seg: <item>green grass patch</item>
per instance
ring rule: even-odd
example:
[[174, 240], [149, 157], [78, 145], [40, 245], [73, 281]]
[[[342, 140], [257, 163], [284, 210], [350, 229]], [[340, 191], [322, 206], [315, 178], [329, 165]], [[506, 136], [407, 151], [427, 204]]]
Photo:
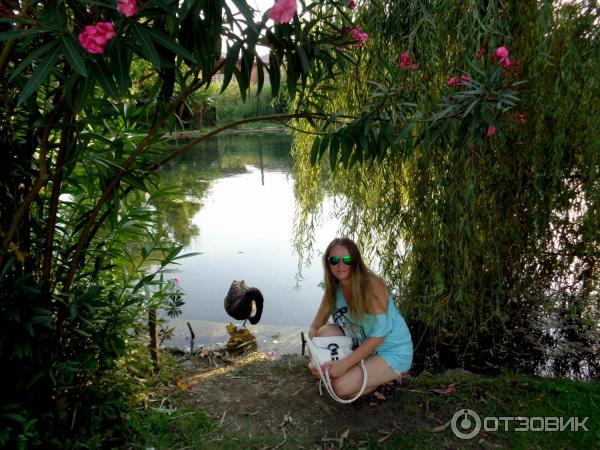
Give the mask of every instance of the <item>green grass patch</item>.
[[[414, 415], [415, 422], [402, 427], [402, 431], [380, 443], [381, 436], [366, 435], [367, 448], [432, 448], [479, 448], [484, 445], [493, 448], [529, 449], [587, 449], [600, 448], [600, 388], [597, 383], [535, 377], [523, 375], [507, 374], [496, 377], [485, 377], [461, 371], [449, 371], [443, 374], [434, 375], [424, 374], [411, 381], [397, 396], [403, 415]], [[471, 439], [458, 439], [450, 427], [434, 433], [430, 430], [451, 420], [455, 413], [464, 409], [470, 409], [480, 417], [481, 425], [479, 433]], [[465, 429], [460, 429], [460, 420], [456, 420], [459, 430], [467, 434], [474, 429], [475, 420], [469, 417], [472, 427]], [[548, 418], [563, 418], [563, 431], [558, 431], [560, 420]], [[450, 386], [456, 390], [452, 393], [441, 393]], [[571, 417], [580, 419], [568, 422]], [[522, 419], [498, 419], [502, 417]], [[517, 431], [527, 429], [531, 431]]]
[[206, 441], [207, 436], [217, 428], [216, 424], [209, 418], [203, 410], [192, 410], [184, 408], [174, 409], [149, 408], [143, 411], [132, 414], [129, 423], [129, 427], [136, 437], [132, 445], [136, 448], [146, 448], [153, 447], [159, 449], [184, 447], [197, 445]]

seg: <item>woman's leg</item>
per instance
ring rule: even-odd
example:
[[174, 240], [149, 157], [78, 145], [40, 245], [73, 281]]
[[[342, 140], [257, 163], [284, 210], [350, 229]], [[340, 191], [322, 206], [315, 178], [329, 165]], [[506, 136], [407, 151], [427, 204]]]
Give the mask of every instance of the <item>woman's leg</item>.
[[316, 336], [320, 337], [337, 336], [342, 336], [345, 334], [344, 333], [341, 328], [334, 324], [330, 323], [328, 323], [319, 328], [316, 334]]
[[[374, 391], [379, 386], [394, 380], [399, 377], [390, 366], [379, 355], [372, 355], [364, 361], [368, 376], [367, 385], [362, 395], [364, 395]], [[352, 398], [358, 393], [363, 383], [363, 371], [359, 364], [349, 369], [345, 374], [338, 378], [332, 380], [334, 390], [341, 398]]]

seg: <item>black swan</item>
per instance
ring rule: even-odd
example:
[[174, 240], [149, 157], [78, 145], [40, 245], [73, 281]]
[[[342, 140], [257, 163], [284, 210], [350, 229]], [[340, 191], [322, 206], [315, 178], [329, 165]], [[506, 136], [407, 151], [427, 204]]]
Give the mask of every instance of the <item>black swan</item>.
[[228, 314], [235, 319], [240, 320], [244, 320], [244, 326], [247, 319], [251, 324], [255, 324], [259, 322], [262, 314], [264, 300], [262, 294], [259, 289], [247, 286], [244, 280], [240, 281], [234, 280], [231, 285], [224, 300], [225, 309]]

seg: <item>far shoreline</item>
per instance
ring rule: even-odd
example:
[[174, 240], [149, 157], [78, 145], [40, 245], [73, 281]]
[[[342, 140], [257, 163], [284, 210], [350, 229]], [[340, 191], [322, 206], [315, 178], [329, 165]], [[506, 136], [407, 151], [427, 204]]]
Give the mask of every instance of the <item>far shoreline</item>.
[[[223, 131], [218, 134], [233, 134], [255, 132], [285, 132], [287, 127], [278, 125], [280, 126], [251, 127], [253, 128], [234, 127]], [[198, 130], [191, 130], [177, 131], [170, 133], [166, 133], [165, 136], [168, 139], [193, 139], [215, 130], [217, 127], [213, 128], [209, 128]]]

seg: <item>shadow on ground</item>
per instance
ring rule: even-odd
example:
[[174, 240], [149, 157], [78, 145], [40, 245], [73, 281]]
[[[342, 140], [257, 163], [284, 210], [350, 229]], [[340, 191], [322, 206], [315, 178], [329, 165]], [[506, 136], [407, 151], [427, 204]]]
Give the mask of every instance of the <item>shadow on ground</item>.
[[330, 399], [325, 391], [320, 395], [318, 382], [312, 378], [306, 366], [308, 361], [307, 357], [299, 355], [286, 355], [279, 359], [274, 359], [261, 352], [254, 352], [234, 358], [216, 352], [203, 357], [198, 354], [179, 357], [178, 365], [183, 368], [184, 374], [179, 385], [185, 389], [180, 404], [193, 409], [202, 408], [218, 423], [221, 433], [226, 436], [234, 436], [249, 442], [261, 437], [280, 435], [280, 446], [284, 448], [300, 448], [304, 445], [314, 448], [339, 448], [351, 439], [360, 446], [360, 436], [366, 433], [376, 434], [378, 442], [384, 442], [386, 438], [407, 428], [414, 430], [423, 427], [423, 420], [415, 418], [410, 409], [406, 409], [402, 401], [402, 384], [389, 385], [378, 391], [386, 396], [385, 401], [372, 394], [362, 398], [349, 405], [340, 404]]

